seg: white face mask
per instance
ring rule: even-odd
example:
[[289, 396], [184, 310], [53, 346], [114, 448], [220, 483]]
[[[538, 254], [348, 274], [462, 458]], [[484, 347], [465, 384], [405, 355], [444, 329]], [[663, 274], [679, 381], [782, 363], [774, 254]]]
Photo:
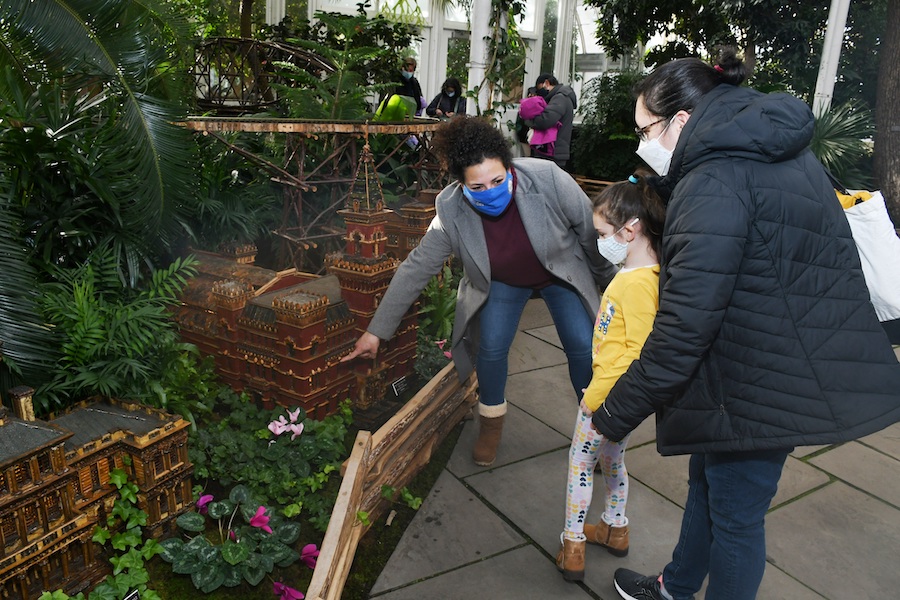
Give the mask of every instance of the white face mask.
[[659, 140], [668, 128], [672, 121], [670, 121], [660, 135], [652, 140], [648, 141], [642, 139], [639, 144], [636, 154], [640, 157], [660, 176], [665, 176], [669, 169], [672, 158], [673, 151], [665, 149], [661, 144]]
[[[615, 236], [626, 227], [624, 226], [611, 235], [597, 241], [598, 250], [602, 257], [609, 261], [613, 265], [623, 264], [627, 256], [628, 242], [619, 242]], [[627, 226], [632, 226], [638, 222], [640, 218], [634, 218]]]

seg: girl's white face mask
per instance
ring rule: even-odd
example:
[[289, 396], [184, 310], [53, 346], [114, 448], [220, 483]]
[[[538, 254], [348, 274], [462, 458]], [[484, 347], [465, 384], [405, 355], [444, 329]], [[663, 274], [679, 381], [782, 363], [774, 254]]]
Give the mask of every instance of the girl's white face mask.
[[618, 265], [623, 264], [627, 256], [628, 243], [618, 241], [615, 236], [627, 226], [632, 226], [640, 220], [636, 218], [626, 225], [622, 227], [611, 235], [597, 241], [598, 250], [602, 257], [609, 261], [612, 265]]
[[669, 169], [672, 158], [673, 151], [665, 149], [661, 144], [659, 140], [674, 120], [673, 118], [666, 126], [659, 136], [649, 141], [641, 139], [636, 154], [640, 157], [660, 176], [665, 176]]

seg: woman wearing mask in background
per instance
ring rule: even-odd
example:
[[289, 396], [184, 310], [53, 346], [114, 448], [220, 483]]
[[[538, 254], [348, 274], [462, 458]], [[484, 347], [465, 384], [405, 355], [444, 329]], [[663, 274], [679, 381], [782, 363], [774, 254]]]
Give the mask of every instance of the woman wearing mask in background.
[[621, 440], [648, 415], [657, 412], [657, 446], [662, 455], [691, 454], [688, 493], [680, 536], [671, 560], [660, 575], [645, 576], [623, 568], [616, 571], [615, 585], [623, 599], [684, 600], [694, 597], [708, 575], [707, 600], [749, 600], [756, 597], [766, 563], [764, 520], [789, 452], [796, 446], [840, 443], [874, 432], [900, 420], [900, 366], [872, 307], [848, 224], [824, 169], [808, 148], [814, 129], [813, 113], [803, 101], [785, 94], [765, 94], [739, 86], [747, 76], [743, 62], [728, 48], [713, 67], [697, 59], [677, 59], [658, 68], [636, 87], [635, 121], [641, 141], [638, 153], [661, 177], [654, 184], [668, 204], [661, 256], [659, 311], [639, 359], [633, 362], [592, 417], [593, 426], [610, 440]]
[[461, 92], [461, 87], [458, 79], [454, 78], [448, 78], [442, 86], [441, 92], [437, 95], [433, 99], [426, 109], [426, 115], [443, 119], [450, 118], [458, 114], [461, 115], [466, 115], [466, 101]]
[[434, 134], [433, 149], [457, 182], [446, 187], [435, 200], [436, 215], [424, 237], [399, 267], [369, 326], [345, 360], [375, 357], [381, 340], [389, 339], [430, 278], [438, 273], [451, 254], [461, 261], [464, 273], [459, 285], [452, 340], [452, 356], [461, 379], [466, 379], [475, 368], [479, 386], [479, 434], [473, 452], [474, 463], [486, 467], [494, 463], [507, 410], [505, 394], [509, 352], [524, 306], [536, 291], [548, 306], [567, 357], [571, 382], [578, 401], [591, 379], [591, 342], [593, 318], [599, 307], [598, 284], [605, 288], [616, 269], [599, 256], [589, 200], [572, 177], [549, 161], [527, 158], [512, 160], [509, 142], [490, 122], [477, 118], [447, 120]]

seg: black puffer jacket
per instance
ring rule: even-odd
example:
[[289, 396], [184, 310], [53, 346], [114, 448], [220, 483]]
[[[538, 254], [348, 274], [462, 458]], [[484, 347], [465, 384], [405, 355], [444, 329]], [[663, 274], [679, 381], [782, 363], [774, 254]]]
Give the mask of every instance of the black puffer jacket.
[[821, 165], [807, 148], [813, 132], [813, 114], [802, 101], [783, 94], [768, 95], [723, 84], [706, 95], [693, 112], [680, 135], [668, 176], [659, 183], [670, 191], [661, 260], [660, 309], [641, 356], [621, 378], [593, 419], [600, 432], [617, 441], [656, 410], [658, 450], [663, 454], [767, 449], [840, 442], [863, 436], [900, 420], [900, 365], [872, 309], [849, 226]]

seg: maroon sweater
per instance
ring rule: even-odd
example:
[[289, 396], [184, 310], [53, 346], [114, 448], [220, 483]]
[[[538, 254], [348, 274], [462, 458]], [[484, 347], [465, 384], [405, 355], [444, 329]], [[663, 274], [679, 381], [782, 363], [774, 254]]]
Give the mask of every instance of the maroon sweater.
[[517, 206], [515, 194], [517, 183], [515, 170], [511, 169], [513, 177], [513, 197], [507, 209], [497, 217], [481, 216], [489, 257], [492, 279], [512, 286], [539, 289], [550, 285], [553, 280], [553, 275], [543, 267], [535, 253], [524, 226]]

